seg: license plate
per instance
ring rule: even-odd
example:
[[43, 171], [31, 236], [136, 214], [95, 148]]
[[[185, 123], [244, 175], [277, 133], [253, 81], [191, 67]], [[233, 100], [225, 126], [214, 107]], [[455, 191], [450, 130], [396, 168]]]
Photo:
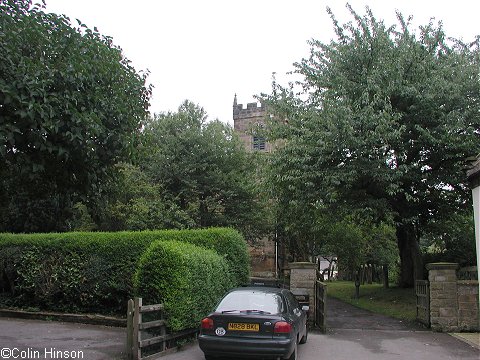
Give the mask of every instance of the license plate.
[[235, 331], [247, 331], [258, 332], [259, 330], [259, 324], [243, 323], [229, 323], [228, 326], [228, 330]]

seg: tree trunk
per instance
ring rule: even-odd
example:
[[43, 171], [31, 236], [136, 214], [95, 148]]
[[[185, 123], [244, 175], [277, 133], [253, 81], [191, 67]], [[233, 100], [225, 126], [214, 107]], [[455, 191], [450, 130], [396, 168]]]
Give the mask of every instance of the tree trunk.
[[423, 262], [418, 241], [416, 234], [415, 228], [413, 224], [407, 224], [399, 223], [396, 230], [401, 263], [401, 269], [399, 283], [399, 287], [413, 287], [415, 280], [423, 280]]
[[386, 264], [382, 266], [383, 274], [383, 287], [385, 288], [389, 288], [389, 285], [388, 264]]

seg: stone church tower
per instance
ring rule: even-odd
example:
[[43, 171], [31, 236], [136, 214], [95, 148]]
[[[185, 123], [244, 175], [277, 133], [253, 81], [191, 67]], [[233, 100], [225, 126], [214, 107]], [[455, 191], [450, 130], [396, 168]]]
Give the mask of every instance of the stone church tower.
[[[245, 109], [242, 104], [237, 104], [237, 95], [235, 94], [233, 105], [233, 110], [234, 130], [239, 136], [248, 152], [258, 151], [268, 153], [272, 152], [273, 148], [271, 144], [267, 142], [262, 131], [265, 126], [265, 118], [267, 115], [266, 109], [263, 104], [259, 106], [255, 103], [248, 103]], [[271, 239], [265, 238], [260, 240], [253, 246], [249, 244], [249, 251], [251, 259], [251, 273], [253, 277], [276, 277], [276, 267], [278, 256], [278, 247], [276, 252], [275, 240]]]
[[259, 106], [255, 103], [248, 103], [245, 109], [242, 104], [237, 104], [237, 95], [235, 94], [233, 105], [233, 110], [234, 130], [240, 137], [247, 151], [256, 151], [271, 152], [272, 148], [271, 144], [267, 142], [262, 132], [265, 126], [265, 118], [267, 115], [266, 108], [263, 104]]

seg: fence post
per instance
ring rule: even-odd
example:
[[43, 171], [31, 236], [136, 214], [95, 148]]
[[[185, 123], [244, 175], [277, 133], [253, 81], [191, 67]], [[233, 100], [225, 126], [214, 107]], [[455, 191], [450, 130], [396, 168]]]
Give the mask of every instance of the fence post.
[[[162, 336], [166, 335], [166, 326], [164, 325], [162, 325], [160, 329], [160, 335]], [[166, 341], [163, 341], [161, 344], [160, 350], [163, 352], [166, 348]], [[164, 314], [164, 310], [161, 310], [160, 313], [160, 320], [165, 320]]]
[[127, 358], [128, 360], [132, 360], [133, 358], [133, 327], [134, 305], [134, 301], [131, 299], [128, 300], [127, 313], [127, 337], [126, 352]]
[[327, 327], [327, 286], [325, 283], [321, 283], [322, 291], [322, 304], [323, 302], [322, 311], [322, 319], [321, 328], [323, 333], [326, 333]]
[[139, 330], [140, 325], [142, 321], [142, 315], [140, 311], [142, 304], [142, 298], [135, 297], [134, 302], [134, 307], [133, 330], [133, 360], [141, 360], [141, 355], [140, 338], [141, 334]]

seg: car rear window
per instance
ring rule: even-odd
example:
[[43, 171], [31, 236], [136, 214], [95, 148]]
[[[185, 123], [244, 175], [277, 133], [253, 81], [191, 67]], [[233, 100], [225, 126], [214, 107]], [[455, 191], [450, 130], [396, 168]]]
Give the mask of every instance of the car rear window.
[[277, 294], [251, 290], [243, 290], [239, 291], [235, 291], [227, 294], [217, 307], [216, 312], [226, 312], [245, 311], [249, 310], [256, 311], [261, 311], [266, 313], [275, 314], [281, 313], [283, 308], [283, 302], [281, 296]]

